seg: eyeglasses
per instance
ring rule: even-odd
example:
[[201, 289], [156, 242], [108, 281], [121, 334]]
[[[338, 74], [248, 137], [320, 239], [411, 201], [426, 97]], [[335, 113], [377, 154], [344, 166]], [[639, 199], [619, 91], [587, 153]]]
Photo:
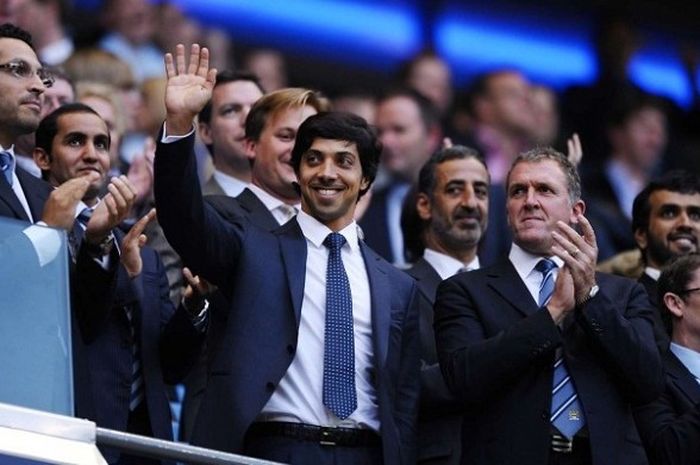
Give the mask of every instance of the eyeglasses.
[[684, 290], [679, 293], [681, 294], [689, 294], [693, 292], [700, 291], [700, 287], [696, 287], [698, 288], [693, 288]]
[[33, 69], [26, 61], [13, 61], [4, 64], [0, 64], [0, 70], [3, 70], [11, 74], [18, 79], [31, 79], [35, 73], [47, 88], [52, 86], [55, 81], [55, 77], [50, 71], [45, 68]]

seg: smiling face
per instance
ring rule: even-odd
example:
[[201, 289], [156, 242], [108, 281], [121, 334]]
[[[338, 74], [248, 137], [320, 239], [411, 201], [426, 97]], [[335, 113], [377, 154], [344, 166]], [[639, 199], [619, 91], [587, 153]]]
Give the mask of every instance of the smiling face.
[[339, 231], [352, 222], [356, 204], [359, 196], [359, 192], [369, 187], [369, 182], [363, 175], [360, 157], [355, 143], [345, 141], [316, 138], [308, 150], [302, 154], [299, 170], [299, 183], [301, 188], [302, 204], [302, 209], [334, 231]]
[[685, 194], [664, 190], [658, 190], [651, 193], [649, 197], [649, 223], [647, 231], [638, 230], [635, 234], [635, 238], [640, 248], [644, 251], [647, 264], [659, 270], [675, 257], [698, 252], [698, 242], [700, 238], [700, 194]]
[[34, 158], [42, 171], [49, 171], [49, 182], [54, 186], [58, 186], [69, 180], [80, 176], [84, 176], [91, 172], [97, 172], [100, 176], [90, 187], [83, 200], [89, 204], [97, 195], [104, 182], [110, 166], [109, 150], [110, 144], [108, 130], [104, 121], [98, 116], [91, 113], [82, 112], [61, 115], [57, 121], [57, 132], [52, 142], [51, 154]]
[[564, 173], [556, 161], [547, 159], [535, 162], [519, 162], [512, 169], [508, 178], [506, 208], [507, 206], [508, 221], [516, 244], [528, 252], [539, 255], [550, 255], [553, 243], [552, 232], [556, 230], [556, 221], [562, 221], [570, 225], [575, 223], [577, 214], [583, 214], [585, 208], [581, 199], [572, 203]]
[[[46, 88], [35, 72], [28, 78], [18, 77], [9, 70], [3, 68], [0, 72], [0, 144], [7, 148], [12, 144], [18, 136], [35, 131], [41, 118], [41, 95]], [[38, 70], [41, 65], [35, 53], [28, 44], [20, 40], [12, 38], [0, 38], [0, 64], [15, 63], [24, 63], [34, 70]]]
[[318, 113], [313, 107], [308, 106], [286, 108], [269, 117], [257, 141], [248, 141], [248, 149], [255, 159], [252, 169], [252, 181], [256, 185], [282, 201], [296, 202], [299, 197], [292, 184], [296, 181], [296, 176], [291, 165], [291, 152], [294, 145], [296, 134], [301, 123], [310, 116]]

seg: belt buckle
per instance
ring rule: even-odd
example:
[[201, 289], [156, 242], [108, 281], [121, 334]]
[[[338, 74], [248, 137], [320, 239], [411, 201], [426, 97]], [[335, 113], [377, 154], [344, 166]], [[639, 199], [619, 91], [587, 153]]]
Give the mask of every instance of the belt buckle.
[[319, 440], [319, 444], [325, 446], [337, 446], [337, 438], [336, 431], [333, 431], [333, 428], [321, 427], [321, 439]]
[[573, 439], [569, 439], [562, 435], [555, 433], [551, 435], [551, 449], [556, 452], [568, 454], [573, 452]]

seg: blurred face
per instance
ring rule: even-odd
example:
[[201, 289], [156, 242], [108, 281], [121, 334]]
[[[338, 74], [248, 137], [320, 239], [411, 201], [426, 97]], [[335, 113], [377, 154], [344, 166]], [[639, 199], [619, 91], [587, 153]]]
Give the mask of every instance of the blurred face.
[[200, 135], [204, 143], [213, 146], [214, 164], [219, 165], [248, 163], [246, 155], [245, 136], [245, 120], [253, 104], [262, 96], [262, 92], [253, 82], [240, 80], [218, 85], [213, 92], [211, 101], [212, 105], [211, 118], [209, 123], [200, 123]]
[[121, 138], [121, 132], [119, 131], [116, 112], [114, 107], [111, 102], [96, 96], [89, 96], [81, 99], [81, 103], [89, 106], [100, 115], [107, 127], [110, 135], [110, 153], [112, 166], [118, 167], [118, 154]]
[[611, 140], [614, 152], [622, 157], [635, 168], [648, 172], [653, 169], [660, 159], [667, 143], [666, 118], [662, 112], [652, 107], [646, 107], [631, 116], [621, 128], [613, 130], [613, 134]]
[[106, 125], [99, 116], [89, 113], [73, 113], [60, 116], [57, 122], [58, 130], [52, 142], [51, 154], [39, 158], [37, 163], [41, 169], [50, 171], [49, 181], [52, 185], [57, 186], [71, 179], [88, 174], [93, 171], [100, 174], [100, 178], [92, 184], [85, 197], [86, 202], [94, 200], [104, 182], [110, 166], [109, 151], [109, 137]]
[[354, 212], [360, 191], [368, 186], [368, 182], [363, 176], [360, 158], [355, 144], [345, 141], [322, 139], [315, 139], [310, 148], [302, 155], [299, 170], [299, 180], [302, 196], [302, 209], [334, 231], [342, 229], [353, 221]]
[[442, 60], [432, 57], [426, 57], [415, 64], [411, 73], [408, 84], [430, 100], [436, 106], [442, 115], [448, 110], [452, 99], [451, 73], [448, 67]]
[[121, 0], [118, 2], [113, 2], [114, 5], [110, 12], [113, 16], [113, 25], [114, 29], [125, 37], [131, 43], [137, 45], [145, 43], [151, 40], [155, 30], [155, 13], [154, 8], [148, 0]]
[[556, 98], [554, 94], [550, 89], [540, 86], [532, 87], [530, 98], [533, 123], [532, 129], [532, 133], [535, 143], [542, 145], [552, 145], [557, 137], [559, 122], [559, 116], [557, 110]]
[[421, 117], [418, 105], [408, 97], [399, 96], [382, 101], [378, 108], [376, 121], [380, 139], [383, 145], [382, 162], [386, 169], [394, 176], [407, 181], [416, 180], [420, 169], [434, 150], [434, 136], [430, 135]]
[[700, 194], [689, 195], [665, 190], [659, 190], [652, 193], [649, 198], [650, 210], [648, 231], [638, 231], [635, 235], [638, 245], [645, 251], [647, 264], [652, 267], [660, 269], [664, 266], [673, 258], [692, 253], [698, 253], [698, 240], [700, 236]]
[[539, 255], [551, 255], [552, 231], [556, 230], [556, 222], [561, 221], [571, 225], [576, 222], [576, 215], [584, 211], [583, 202], [579, 200], [572, 205], [569, 195], [566, 177], [556, 161], [546, 159], [538, 162], [521, 162], [514, 166], [508, 179], [506, 204], [508, 219], [513, 235], [515, 243], [528, 252]]
[[254, 184], [283, 201], [295, 201], [299, 198], [291, 183], [296, 182], [296, 176], [291, 165], [291, 152], [294, 144], [297, 131], [302, 122], [318, 112], [311, 106], [302, 106], [283, 109], [269, 116], [258, 141], [247, 141], [248, 153], [253, 155], [252, 180]]
[[20, 15], [23, 9], [28, 2], [25, 0], [0, 0], [0, 24], [9, 23], [15, 24], [19, 24]]
[[431, 198], [424, 194], [419, 194], [418, 211], [422, 219], [430, 222], [428, 233], [430, 245], [436, 247], [438, 251], [454, 256], [456, 252], [475, 248], [486, 230], [488, 215], [488, 194], [489, 178], [485, 167], [475, 158], [451, 160], [438, 164], [435, 173], [436, 184]]
[[508, 72], [495, 75], [489, 80], [488, 89], [488, 97], [492, 110], [492, 123], [509, 132], [519, 135], [527, 135], [533, 126], [533, 122], [530, 105], [530, 85], [520, 73]]
[[43, 93], [42, 118], [49, 114], [59, 107], [67, 103], [71, 103], [75, 101], [75, 94], [69, 82], [63, 79], [56, 79], [53, 85]]
[[[41, 94], [47, 89], [35, 72], [28, 77], [18, 76], [9, 69], [0, 69], [0, 143], [7, 148], [12, 144], [17, 136], [35, 131], [38, 126], [41, 116]], [[21, 64], [30, 68], [35, 71], [39, 69], [41, 65], [35, 53], [28, 44], [18, 39], [2, 38], [0, 42], [0, 65], [11, 63]]]

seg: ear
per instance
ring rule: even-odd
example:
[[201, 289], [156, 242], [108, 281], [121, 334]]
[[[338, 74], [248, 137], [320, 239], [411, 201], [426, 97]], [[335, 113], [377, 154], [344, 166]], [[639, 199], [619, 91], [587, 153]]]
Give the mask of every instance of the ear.
[[442, 142], [442, 130], [438, 124], [432, 126], [432, 127], [428, 129], [427, 139], [429, 147], [429, 153], [431, 154], [438, 150]]
[[33, 152], [33, 158], [36, 165], [43, 171], [49, 171], [51, 167], [51, 156], [42, 148], [36, 147]]
[[664, 306], [677, 318], [682, 318], [685, 307], [685, 302], [675, 293], [668, 292], [664, 294], [663, 299]]
[[570, 222], [572, 224], [578, 224], [578, 218], [577, 220], [578, 215], [584, 215], [586, 210], [585, 206], [585, 202], [579, 198], [572, 206], [572, 212]]
[[427, 195], [423, 193], [419, 193], [417, 196], [416, 209], [420, 218], [425, 221], [430, 221], [432, 217], [431, 204], [430, 200]]
[[198, 129], [199, 135], [202, 141], [205, 145], [209, 145], [214, 144], [211, 135], [211, 130], [209, 124], [199, 122]]
[[634, 235], [635, 241], [640, 250], [644, 250], [647, 248], [648, 244], [648, 239], [647, 232], [640, 228], [637, 228], [634, 233]]
[[369, 179], [363, 176], [359, 188], [360, 186], [359, 191], [363, 191], [368, 188], [368, 187], [370, 184]]
[[246, 157], [250, 160], [254, 160], [255, 158], [256, 141], [246, 138], [244, 142], [245, 149], [245, 153]]

